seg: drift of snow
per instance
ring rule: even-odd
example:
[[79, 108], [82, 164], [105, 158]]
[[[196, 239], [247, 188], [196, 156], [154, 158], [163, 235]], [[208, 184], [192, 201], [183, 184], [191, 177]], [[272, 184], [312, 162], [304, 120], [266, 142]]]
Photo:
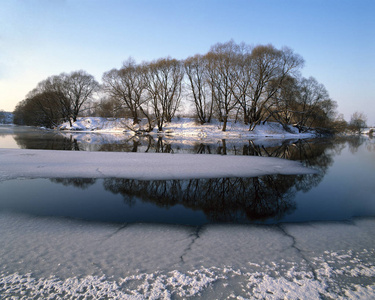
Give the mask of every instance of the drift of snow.
[[110, 152], [90, 152], [68, 151], [40, 150], [8, 149], [0, 149], [0, 180], [19, 178], [74, 178], [78, 177], [85, 178], [123, 178], [145, 180], [160, 180], [206, 178], [239, 177], [251, 177], [272, 174], [308, 174], [317, 172], [303, 166], [298, 162], [275, 158], [247, 156], [230, 156], [195, 154], [138, 153]]

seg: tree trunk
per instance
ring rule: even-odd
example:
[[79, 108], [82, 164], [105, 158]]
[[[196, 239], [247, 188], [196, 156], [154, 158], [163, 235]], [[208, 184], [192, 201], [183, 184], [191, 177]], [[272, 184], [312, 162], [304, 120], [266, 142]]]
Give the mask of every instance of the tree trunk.
[[224, 116], [223, 119], [223, 126], [222, 131], [225, 132], [227, 127], [227, 121], [228, 117], [226, 116]]

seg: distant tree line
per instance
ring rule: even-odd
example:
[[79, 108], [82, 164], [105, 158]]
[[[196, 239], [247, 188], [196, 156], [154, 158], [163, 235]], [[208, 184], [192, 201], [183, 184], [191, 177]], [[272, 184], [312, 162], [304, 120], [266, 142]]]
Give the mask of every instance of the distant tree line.
[[269, 121], [278, 122], [287, 130], [292, 123], [302, 132], [312, 127], [340, 129], [349, 125], [341, 118], [336, 118], [336, 102], [330, 99], [326, 88], [313, 77], [303, 78], [299, 72], [304, 63], [303, 58], [288, 48], [278, 49], [271, 45], [260, 45], [252, 47], [243, 43], [239, 44], [230, 41], [212, 46], [209, 52], [204, 55], [197, 54], [180, 61], [169, 57], [147, 62], [137, 63], [131, 58], [125, 61], [120, 69], [113, 69], [103, 74], [101, 85], [92, 76], [83, 71], [79, 71], [52, 76], [41, 82], [17, 106], [14, 113], [14, 123], [19, 124], [54, 127], [64, 122], [74, 122], [79, 115], [110, 117], [131, 117], [135, 126], [145, 117], [148, 124], [145, 130], [150, 131], [156, 127], [162, 132], [165, 123], [170, 121], [182, 107], [192, 103], [197, 121], [202, 124], [211, 122], [214, 117], [222, 121], [222, 130], [226, 132], [228, 119], [232, 118], [247, 124], [250, 131], [263, 122]]
[[5, 112], [4, 110], [0, 110], [0, 124], [9, 124], [13, 123], [13, 114], [9, 112]]

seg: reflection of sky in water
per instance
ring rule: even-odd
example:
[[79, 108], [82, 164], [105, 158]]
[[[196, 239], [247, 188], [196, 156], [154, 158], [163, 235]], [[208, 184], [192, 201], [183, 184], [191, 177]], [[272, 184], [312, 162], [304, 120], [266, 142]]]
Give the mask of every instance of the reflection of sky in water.
[[[0, 191], [3, 196], [0, 202], [0, 209], [29, 213], [35, 215], [60, 216], [103, 222], [130, 223], [138, 222], [169, 223], [200, 225], [214, 222], [237, 222], [241, 223], [254, 222], [268, 223], [289, 222], [304, 222], [320, 220], [330, 221], [345, 220], [357, 217], [375, 216], [375, 185], [375, 173], [372, 165], [367, 162], [374, 155], [363, 144], [354, 153], [346, 143], [346, 147], [332, 157], [333, 164], [323, 176], [310, 175], [284, 176], [278, 175], [247, 179], [184, 181], [169, 182], [157, 181], [149, 182], [115, 179], [80, 179], [76, 180], [56, 179], [11, 180], [0, 183]], [[225, 194], [219, 191], [221, 186], [225, 187]], [[178, 189], [165, 191], [165, 188], [174, 188]], [[236, 185], [233, 191], [229, 189]], [[243, 187], [240, 192], [237, 187]]]
[[58, 183], [52, 182], [48, 179], [30, 179], [26, 180], [12, 180], [0, 182], [0, 191], [3, 196], [0, 202], [0, 210], [25, 213], [34, 215], [67, 217], [93, 221], [123, 223], [145, 222], [187, 224], [194, 223], [194, 219], [204, 222], [205, 218], [203, 213], [186, 208], [181, 205], [176, 205], [166, 209], [148, 202], [143, 202], [137, 196], [131, 197], [131, 203], [126, 203], [121, 195], [115, 194], [105, 190], [103, 184], [103, 180], [97, 180], [83, 189], [75, 187], [71, 185], [66, 186]]
[[15, 140], [14, 139], [12, 135], [0, 135], [0, 148], [4, 148], [15, 149], [19, 148], [19, 146]]
[[358, 148], [356, 152], [352, 153], [348, 144], [339, 155], [334, 156], [334, 162], [333, 166], [329, 168], [322, 181], [317, 187], [312, 189], [307, 193], [300, 192], [297, 196], [299, 200], [298, 204], [298, 208], [292, 216], [286, 217], [285, 221], [297, 221], [309, 218], [313, 220], [342, 220], [354, 217], [369, 216], [375, 216], [375, 169], [374, 171], [375, 152], [369, 152], [365, 144]]
[[[0, 210], [9, 210], [37, 215], [70, 217], [102, 222], [144, 222], [190, 224], [195, 225], [213, 222], [262, 222], [266, 223], [346, 220], [354, 217], [367, 216], [375, 216], [375, 154], [374, 139], [353, 139], [346, 141], [332, 142], [332, 140], [308, 143], [304, 141], [300, 142], [281, 141], [270, 143], [271, 147], [257, 145], [249, 141], [227, 141], [225, 153], [233, 154], [264, 155], [271, 153], [284, 158], [303, 161], [307, 165], [320, 170], [320, 176], [262, 177], [258, 180], [231, 181], [226, 185], [227, 190], [224, 195], [217, 192], [224, 182], [211, 182], [199, 181], [197, 190], [186, 191], [187, 182], [181, 182], [179, 191], [162, 193], [162, 189], [169, 185], [150, 185], [143, 189], [139, 182], [125, 182], [125, 186], [121, 186], [121, 182], [106, 180], [91, 180], [76, 183], [72, 181], [40, 179], [28, 180], [15, 180], [0, 182]], [[0, 130], [0, 148], [17, 148], [82, 150], [77, 142], [52, 131], [43, 131], [32, 128], [12, 127], [2, 126]], [[111, 145], [102, 144], [100, 150], [113, 151], [138, 151], [143, 152], [147, 149], [151, 152], [166, 150], [175, 152], [202, 153], [223, 153], [224, 142], [220, 141], [203, 144], [204, 140], [195, 143], [190, 140], [186, 144], [182, 139], [175, 143], [170, 140], [156, 140], [144, 137], [137, 139]], [[230, 190], [231, 184], [245, 187], [242, 193], [238, 189]], [[101, 140], [102, 135], [93, 135], [97, 140]], [[96, 145], [93, 150], [99, 150]]]

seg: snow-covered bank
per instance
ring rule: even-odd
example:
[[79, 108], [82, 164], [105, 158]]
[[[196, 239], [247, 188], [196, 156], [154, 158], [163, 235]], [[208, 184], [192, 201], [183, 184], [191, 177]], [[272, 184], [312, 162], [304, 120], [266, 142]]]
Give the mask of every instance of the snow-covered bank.
[[[202, 125], [190, 118], [176, 118], [170, 123], [166, 123], [162, 132], [157, 132], [156, 127], [152, 132], [148, 133], [152, 135], [156, 134], [160, 135], [177, 136], [189, 138], [255, 138], [257, 137], [278, 138], [282, 139], [287, 138], [308, 138], [315, 137], [316, 133], [312, 131], [304, 133], [299, 133], [297, 128], [288, 125], [290, 132], [285, 131], [281, 125], [277, 123], [268, 122], [258, 125], [253, 131], [249, 131], [249, 127], [240, 122], [229, 121], [227, 125], [227, 131], [222, 132], [222, 123], [215, 121], [211, 123]], [[67, 122], [58, 127], [62, 130], [87, 132], [112, 133], [127, 132], [135, 135], [135, 131], [146, 127], [146, 120], [141, 120], [139, 125], [133, 126], [131, 119], [113, 118], [83, 117], [74, 122], [71, 127]]]
[[247, 156], [196, 155], [192, 154], [178, 154], [178, 155], [159, 153], [90, 152], [70, 151], [4, 149], [0, 149], [0, 180], [19, 178], [74, 178], [78, 177], [85, 178], [127, 178], [145, 180], [159, 180], [205, 178], [238, 177], [249, 177], [273, 174], [305, 174], [314, 173], [314, 170], [304, 167], [298, 162], [274, 158]]
[[0, 212], [0, 255], [1, 259], [0, 280], [0, 294], [6, 298], [16, 297], [28, 299], [74, 299], [78, 298], [111, 299], [177, 299], [199, 296], [205, 299], [372, 299], [375, 295], [375, 219], [361, 219], [343, 223], [286, 224], [278, 226], [222, 226], [188, 227], [138, 224], [117, 226], [83, 223], [64, 219], [36, 218]]

